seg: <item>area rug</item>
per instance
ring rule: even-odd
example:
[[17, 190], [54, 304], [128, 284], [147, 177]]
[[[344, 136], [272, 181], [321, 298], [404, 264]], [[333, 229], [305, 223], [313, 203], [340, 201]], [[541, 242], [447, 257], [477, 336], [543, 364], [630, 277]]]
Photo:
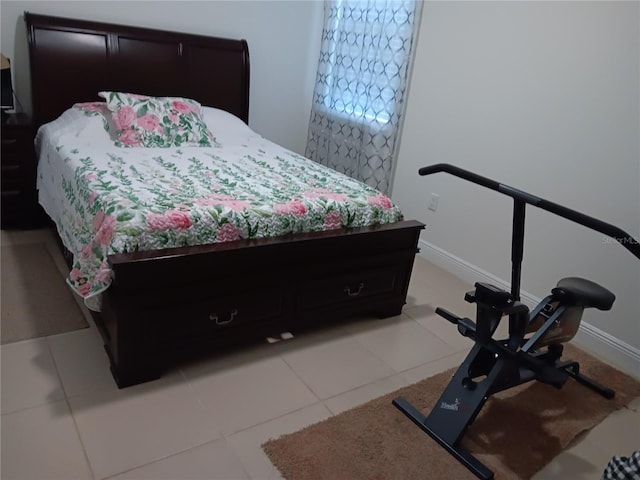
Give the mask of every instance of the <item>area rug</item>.
[[0, 331], [1, 343], [6, 344], [28, 339], [51, 335], [88, 327], [88, 323], [73, 296], [62, 275], [57, 268], [45, 245], [41, 243], [34, 244], [10, 245], [0, 247]]
[[[430, 411], [454, 373], [452, 369], [374, 400], [297, 432], [270, 440], [262, 447], [286, 480], [437, 479], [471, 479], [475, 477], [393, 405], [391, 400], [401, 395], [425, 415]], [[568, 344], [563, 359], [580, 361], [581, 372], [615, 390], [615, 399], [608, 400], [570, 378], [561, 390], [535, 381], [494, 395], [490, 398], [464, 437], [463, 445], [494, 472], [496, 479], [528, 479], [552, 460], [580, 434], [594, 427], [612, 412], [625, 406], [640, 394], [640, 382], [601, 362]]]

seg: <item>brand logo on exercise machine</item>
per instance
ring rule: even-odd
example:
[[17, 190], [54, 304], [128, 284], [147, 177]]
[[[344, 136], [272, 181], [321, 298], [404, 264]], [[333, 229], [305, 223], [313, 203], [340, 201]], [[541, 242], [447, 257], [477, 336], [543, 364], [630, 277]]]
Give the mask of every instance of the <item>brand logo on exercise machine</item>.
[[460, 411], [461, 407], [461, 403], [457, 397], [453, 403], [441, 402], [440, 408], [442, 409], [456, 411], [456, 412]]

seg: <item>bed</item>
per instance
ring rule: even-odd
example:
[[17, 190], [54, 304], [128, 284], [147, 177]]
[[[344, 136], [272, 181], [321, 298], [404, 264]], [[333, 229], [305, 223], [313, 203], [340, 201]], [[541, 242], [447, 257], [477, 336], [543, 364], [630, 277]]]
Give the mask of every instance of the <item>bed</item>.
[[[109, 279], [91, 313], [102, 336], [114, 379], [120, 388], [156, 379], [174, 362], [195, 352], [216, 352], [285, 332], [294, 332], [363, 315], [372, 315], [382, 318], [400, 314], [406, 298], [422, 223], [403, 219], [399, 213], [394, 220], [374, 218], [369, 226], [342, 221], [330, 228], [305, 231], [296, 227], [285, 233], [237, 235], [220, 240], [190, 243], [182, 240], [161, 248], [153, 245], [106, 250], [103, 266], [108, 269]], [[263, 155], [270, 157], [257, 163], [307, 162], [304, 169], [316, 172], [310, 161], [283, 149], [264, 139], [247, 128], [249, 109], [249, 53], [245, 40], [234, 40], [24, 13], [29, 45], [34, 123], [41, 128], [38, 137], [72, 110], [90, 110], [110, 97], [98, 98], [98, 92], [133, 92], [152, 97], [191, 99], [200, 107], [209, 124], [231, 115], [247, 129], [230, 129], [257, 141], [257, 155], [239, 154], [243, 159]], [[39, 182], [40, 202], [55, 223], [71, 267], [82, 254], [46, 197], [56, 194]], [[62, 160], [72, 158], [84, 145], [63, 150], [63, 146], [37, 138], [42, 167], [55, 162], [56, 150], [63, 151]], [[396, 208], [383, 196], [375, 196], [377, 206], [390, 211]], [[246, 211], [235, 193], [227, 198], [236, 211]], [[123, 155], [104, 152], [111, 159], [130, 155], [137, 148], [122, 148]], [[231, 143], [231, 136], [223, 137], [221, 142], [213, 138], [210, 149]], [[39, 172], [39, 180], [59, 174], [50, 164], [48, 173]], [[327, 188], [318, 188], [315, 192], [326, 204]], [[100, 175], [83, 170], [82, 178], [92, 180]], [[185, 158], [198, 158], [187, 146]], [[304, 198], [308, 207], [318, 198]], [[243, 149], [254, 144], [241, 140]], [[87, 144], [89, 136], [76, 135]], [[230, 162], [235, 169], [242, 162]], [[153, 161], [162, 156], [149, 154]], [[290, 211], [276, 213], [296, 216]], [[77, 155], [80, 162], [88, 157]], [[171, 220], [181, 222], [179, 215]]]

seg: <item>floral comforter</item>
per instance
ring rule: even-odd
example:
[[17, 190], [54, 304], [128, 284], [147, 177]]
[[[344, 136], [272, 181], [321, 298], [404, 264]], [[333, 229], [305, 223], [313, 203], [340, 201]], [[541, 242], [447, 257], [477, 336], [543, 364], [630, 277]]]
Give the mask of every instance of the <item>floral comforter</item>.
[[[39, 152], [38, 183], [40, 202], [56, 224], [63, 243], [73, 253], [73, 267], [68, 278], [69, 285], [86, 300], [95, 298], [109, 286], [112, 276], [106, 256], [111, 254], [236, 240], [395, 222], [401, 219], [401, 212], [386, 196], [360, 182], [340, 174], [262, 138], [243, 124], [234, 123], [233, 128], [224, 127], [211, 120], [210, 128], [216, 138], [213, 147], [159, 148], [120, 148], [98, 131], [83, 127], [78, 131], [68, 125], [76, 119], [63, 124], [49, 123], [39, 131], [36, 143]], [[99, 309], [99, 304], [85, 301], [90, 308]], [[213, 119], [227, 118], [217, 112]]]

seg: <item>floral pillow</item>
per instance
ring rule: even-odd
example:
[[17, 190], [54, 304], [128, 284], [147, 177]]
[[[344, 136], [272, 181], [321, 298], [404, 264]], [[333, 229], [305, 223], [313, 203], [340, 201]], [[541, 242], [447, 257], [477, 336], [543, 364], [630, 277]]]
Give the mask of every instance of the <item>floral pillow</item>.
[[115, 128], [115, 141], [117, 146], [126, 147], [165, 147], [198, 146], [209, 147], [214, 145], [215, 141], [204, 121], [202, 116], [201, 105], [194, 100], [176, 97], [156, 97], [116, 92], [103, 91], [98, 94], [105, 99]]

